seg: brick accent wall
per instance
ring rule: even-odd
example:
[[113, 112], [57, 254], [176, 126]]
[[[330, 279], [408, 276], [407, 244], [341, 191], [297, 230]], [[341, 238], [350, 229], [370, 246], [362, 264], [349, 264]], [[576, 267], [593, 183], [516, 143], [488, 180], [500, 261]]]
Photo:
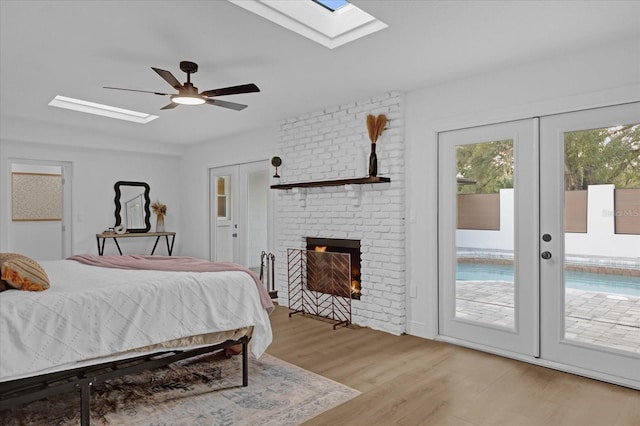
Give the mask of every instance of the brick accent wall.
[[305, 249], [307, 237], [360, 239], [362, 253], [361, 278], [362, 292], [360, 300], [353, 300], [353, 323], [396, 334], [404, 333], [406, 320], [405, 305], [405, 172], [404, 149], [404, 95], [400, 92], [391, 92], [376, 97], [333, 107], [287, 119], [281, 122], [276, 154], [284, 160], [279, 172], [281, 178], [280, 183], [338, 179], [366, 176], [370, 145], [366, 125], [366, 114], [385, 114], [389, 120], [385, 131], [377, 142], [378, 176], [390, 177], [391, 183], [331, 187], [309, 188], [297, 190], [275, 190], [275, 206], [276, 282], [279, 290], [280, 304], [288, 306], [286, 248]]

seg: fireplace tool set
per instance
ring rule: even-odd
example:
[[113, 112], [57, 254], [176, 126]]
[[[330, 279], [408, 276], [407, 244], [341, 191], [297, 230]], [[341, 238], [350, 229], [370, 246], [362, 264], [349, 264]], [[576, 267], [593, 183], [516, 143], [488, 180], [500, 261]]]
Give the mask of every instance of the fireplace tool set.
[[[269, 253], [262, 251], [260, 258], [260, 271], [259, 278], [266, 286], [270, 296], [273, 299], [277, 299], [277, 290], [275, 290], [275, 257], [273, 253]], [[265, 280], [265, 275], [266, 277], [266, 283]]]

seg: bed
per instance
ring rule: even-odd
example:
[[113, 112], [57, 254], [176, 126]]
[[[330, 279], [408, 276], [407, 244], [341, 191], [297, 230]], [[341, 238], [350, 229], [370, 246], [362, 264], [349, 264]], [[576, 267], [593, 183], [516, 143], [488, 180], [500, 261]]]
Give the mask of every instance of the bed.
[[[268, 314], [273, 307], [266, 291], [254, 274], [243, 268], [229, 264], [221, 265], [190, 258], [171, 257], [165, 261], [164, 257], [134, 256], [85, 256], [86, 263], [74, 259], [38, 262], [49, 278], [50, 288], [40, 292], [11, 290], [0, 292], [0, 410], [52, 394], [76, 389], [82, 393], [81, 420], [83, 425], [89, 423], [90, 386], [117, 376], [155, 367], [207, 352], [242, 344], [243, 386], [248, 384], [247, 373], [248, 351], [258, 358], [271, 342], [272, 336]], [[93, 261], [114, 264], [95, 266]]]

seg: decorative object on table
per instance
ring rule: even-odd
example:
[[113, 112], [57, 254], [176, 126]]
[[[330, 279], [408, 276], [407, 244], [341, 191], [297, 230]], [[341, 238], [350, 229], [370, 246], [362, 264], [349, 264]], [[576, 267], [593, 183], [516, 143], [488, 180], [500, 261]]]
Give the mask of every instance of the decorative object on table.
[[114, 233], [120, 235], [126, 233], [126, 228], [122, 225], [117, 225], [113, 230]]
[[278, 173], [278, 167], [281, 166], [282, 162], [281, 158], [277, 156], [275, 156], [271, 159], [271, 163], [275, 168], [275, 173], [273, 177], [274, 178], [280, 178], [279, 174]]
[[165, 232], [164, 221], [164, 216], [166, 215], [167, 209], [166, 205], [161, 203], [156, 200], [151, 206], [153, 213], [156, 214], [157, 219], [156, 224], [156, 232]]
[[385, 129], [387, 123], [387, 119], [385, 115], [381, 114], [376, 117], [370, 113], [367, 117], [367, 126], [369, 138], [371, 142], [371, 152], [369, 158], [369, 176], [373, 177], [377, 176], [377, 163], [376, 144], [378, 139]]

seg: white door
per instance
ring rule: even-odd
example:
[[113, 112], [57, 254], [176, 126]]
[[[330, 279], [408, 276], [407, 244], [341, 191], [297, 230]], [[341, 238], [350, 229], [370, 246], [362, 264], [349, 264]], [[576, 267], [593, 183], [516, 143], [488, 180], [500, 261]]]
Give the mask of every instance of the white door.
[[211, 261], [230, 261], [252, 268], [260, 267], [260, 253], [267, 250], [269, 171], [269, 165], [268, 161], [263, 161], [210, 169], [210, 188], [211, 200], [210, 204], [211, 232], [210, 239], [211, 243], [210, 256]]
[[533, 356], [538, 356], [538, 210], [537, 118], [440, 133], [438, 141], [439, 157], [439, 335], [481, 346], [501, 349]]
[[439, 138], [439, 333], [447, 339], [483, 349], [532, 355], [563, 369], [640, 389], [640, 102], [440, 133]]
[[210, 242], [211, 242], [210, 261], [222, 261], [237, 262], [238, 256], [238, 248], [236, 243], [238, 232], [238, 205], [239, 197], [237, 193], [239, 187], [238, 166], [230, 166], [228, 167], [221, 167], [210, 170], [210, 193], [211, 199], [210, 206], [211, 234]]
[[543, 358], [585, 370], [613, 376], [615, 382], [640, 388], [640, 103], [595, 109], [541, 118], [540, 233], [546, 237], [540, 240], [541, 250], [545, 255], [540, 267], [541, 289], [541, 354]]

